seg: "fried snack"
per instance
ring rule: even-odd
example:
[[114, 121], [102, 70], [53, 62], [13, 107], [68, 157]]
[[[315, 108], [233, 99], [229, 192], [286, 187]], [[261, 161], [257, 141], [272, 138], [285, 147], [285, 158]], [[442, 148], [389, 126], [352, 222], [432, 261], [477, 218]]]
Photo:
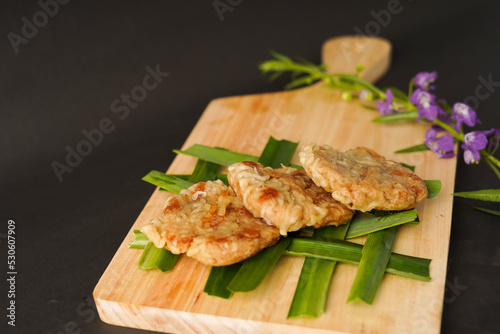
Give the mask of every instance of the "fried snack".
[[312, 226], [317, 228], [328, 225], [338, 225], [347, 223], [353, 217], [353, 211], [332, 198], [329, 193], [317, 186], [304, 171], [289, 167], [276, 168], [264, 167], [259, 163], [247, 161], [229, 166], [228, 171], [228, 180], [238, 197], [242, 199], [246, 208], [257, 217], [261, 217], [267, 222], [279, 228], [281, 234], [285, 235], [289, 232], [298, 230], [306, 226]]
[[156, 219], [141, 229], [157, 248], [165, 248], [176, 254], [184, 253], [205, 264], [213, 266], [225, 266], [241, 261], [255, 254], [265, 247], [272, 246], [279, 240], [280, 236], [278, 229], [255, 217], [244, 207], [242, 201], [236, 197], [233, 190], [219, 180], [215, 181], [201, 182], [181, 191], [179, 195], [173, 194], [167, 199], [160, 219]]
[[299, 154], [300, 160], [306, 171], [316, 184], [322, 187], [327, 191], [332, 193], [332, 197], [352, 209], [363, 211], [378, 210], [404, 210], [413, 208], [417, 204], [427, 198], [428, 192], [424, 181], [410, 170], [396, 162], [386, 159], [370, 149], [362, 147], [355, 148], [344, 152], [334, 149], [327, 145], [320, 146], [316, 144], [303, 146]]

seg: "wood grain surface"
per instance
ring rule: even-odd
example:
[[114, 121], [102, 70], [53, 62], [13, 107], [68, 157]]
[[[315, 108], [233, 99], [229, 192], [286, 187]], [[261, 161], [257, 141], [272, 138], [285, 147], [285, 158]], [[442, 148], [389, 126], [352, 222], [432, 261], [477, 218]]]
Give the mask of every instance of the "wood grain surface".
[[[330, 289], [325, 315], [315, 319], [286, 319], [303, 261], [300, 257], [283, 257], [262, 284], [254, 291], [247, 293], [236, 293], [230, 301], [203, 294], [203, 288], [210, 268], [182, 255], [171, 273], [138, 270], [137, 263], [142, 250], [129, 250], [126, 245], [133, 239], [132, 230], [138, 229], [159, 215], [165, 199], [165, 193], [156, 190], [137, 219], [95, 288], [94, 297], [100, 317], [103, 321], [111, 324], [164, 332], [187, 333], [439, 333], [444, 294], [452, 208], [452, 197], [457, 159], [437, 159], [431, 151], [396, 156], [393, 151], [423, 142], [428, 125], [419, 123], [377, 124], [370, 122], [377, 114], [361, 107], [357, 101], [347, 102], [341, 100], [340, 92], [317, 84], [306, 88], [284, 92], [222, 98], [211, 101], [182, 148], [197, 143], [222, 147], [250, 154], [259, 155], [270, 135], [306, 144], [316, 142], [344, 150], [358, 146], [366, 146], [389, 158], [416, 166], [416, 173], [424, 179], [442, 180], [443, 188], [438, 198], [417, 205], [421, 224], [401, 227], [394, 248], [395, 252], [432, 259], [431, 268], [432, 282], [423, 282], [390, 274], [386, 274], [372, 306], [357, 302], [345, 303], [358, 266], [347, 264], [338, 264]], [[323, 60], [328, 66], [328, 72], [354, 72], [356, 65], [363, 64], [365, 69], [360, 76], [374, 82], [389, 69], [391, 44], [381, 38], [339, 37], [325, 42], [323, 49]], [[191, 173], [195, 163], [195, 158], [177, 156], [167, 173]], [[364, 243], [363, 237], [352, 241]], [[300, 163], [297, 154], [292, 162]]]

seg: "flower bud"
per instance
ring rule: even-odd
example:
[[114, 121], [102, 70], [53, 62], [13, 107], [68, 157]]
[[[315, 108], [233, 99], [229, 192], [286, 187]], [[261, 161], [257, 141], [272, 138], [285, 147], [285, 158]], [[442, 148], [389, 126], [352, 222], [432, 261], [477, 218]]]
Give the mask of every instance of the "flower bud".
[[352, 99], [352, 94], [350, 92], [344, 91], [341, 96], [342, 100], [347, 101], [351, 101]]
[[373, 100], [373, 93], [367, 90], [362, 90], [359, 95], [359, 97], [362, 101], [367, 102], [369, 102]]

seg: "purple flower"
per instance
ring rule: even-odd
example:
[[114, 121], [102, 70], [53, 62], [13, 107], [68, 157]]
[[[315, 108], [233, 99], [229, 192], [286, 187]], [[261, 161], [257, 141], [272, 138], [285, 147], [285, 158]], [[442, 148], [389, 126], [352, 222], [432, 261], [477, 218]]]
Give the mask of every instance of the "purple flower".
[[426, 138], [425, 143], [428, 148], [435, 152], [438, 158], [450, 158], [455, 156], [453, 151], [454, 145], [454, 141], [452, 135], [446, 134], [437, 139], [437, 132], [433, 127], [426, 132]]
[[499, 142], [500, 138], [500, 128], [491, 129], [493, 130], [493, 133], [489, 139], [491, 142], [491, 149], [495, 149]]
[[485, 134], [480, 131], [474, 131], [464, 135], [464, 142], [461, 147], [464, 149], [464, 159], [467, 164], [474, 163], [478, 163], [480, 159], [480, 155], [479, 151], [485, 148], [488, 142], [488, 140], [485, 135]]
[[471, 107], [463, 103], [455, 103], [453, 107], [452, 114], [452, 118], [456, 120], [456, 128], [459, 132], [461, 128], [461, 124], [464, 123], [469, 126], [472, 127], [476, 124], [477, 120], [477, 116], [475, 111], [473, 111]]
[[435, 101], [435, 96], [432, 94], [424, 90], [419, 88], [419, 89], [415, 90], [410, 98], [410, 102], [417, 107], [418, 112], [418, 116], [417, 120], [420, 120], [421, 116], [431, 121], [437, 118], [438, 114], [440, 108]]
[[416, 75], [414, 79], [414, 83], [417, 88], [422, 89], [427, 91], [430, 90], [434, 90], [436, 86], [430, 86], [430, 84], [434, 82], [437, 78], [437, 72], [435, 71], [433, 72], [421, 72]]
[[387, 89], [386, 94], [386, 100], [384, 101], [377, 102], [377, 109], [382, 116], [390, 114], [393, 114], [395, 111], [392, 101], [393, 99], [393, 95], [391, 91]]
[[486, 131], [482, 131], [482, 132], [486, 137], [489, 141], [489, 149], [493, 150], [497, 147], [500, 137], [500, 128], [493, 128], [491, 129]]
[[438, 108], [438, 114], [437, 118], [443, 122], [447, 124], [451, 124], [452, 122], [452, 120], [449, 114], [441, 108]]

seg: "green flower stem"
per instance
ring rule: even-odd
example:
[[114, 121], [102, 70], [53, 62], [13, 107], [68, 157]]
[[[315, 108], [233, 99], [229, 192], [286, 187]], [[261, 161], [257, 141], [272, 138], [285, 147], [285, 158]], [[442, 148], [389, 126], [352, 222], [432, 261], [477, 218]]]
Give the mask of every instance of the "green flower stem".
[[441, 127], [447, 131], [457, 140], [461, 142], [464, 142], [464, 137], [462, 133], [458, 133], [457, 131], [447, 124], [438, 119], [435, 119], [433, 122]]
[[410, 80], [408, 92], [408, 96], [411, 96], [413, 94], [414, 88], [414, 79]]
[[408, 101], [405, 101], [401, 99], [394, 98], [393, 100], [401, 104], [403, 108], [397, 110], [410, 111], [417, 111], [417, 108], [412, 104]]
[[385, 93], [379, 89], [375, 86], [364, 80], [360, 78], [355, 75], [338, 73], [332, 74], [328, 74], [324, 72], [308, 71], [309, 73], [314, 74], [320, 74], [323, 80], [327, 83], [335, 86], [335, 80], [339, 79], [345, 82], [347, 82], [353, 85], [357, 84], [358, 85], [376, 94], [381, 99], [385, 99]]
[[264, 72], [271, 72], [282, 73], [288, 71], [292, 72], [296, 74], [301, 73], [309, 74], [311, 76], [299, 80], [300, 84], [310, 84], [319, 78], [327, 84], [329, 84], [335, 87], [338, 86], [345, 88], [346, 84], [353, 86], [352, 88], [356, 88], [356, 86], [366, 89], [372, 92], [382, 99], [385, 99], [385, 93], [374, 85], [358, 77], [357, 74], [345, 74], [343, 73], [329, 74], [324, 71], [324, 66], [320, 65], [318, 66], [308, 62], [304, 64], [296, 62], [285, 56], [275, 53], [274, 54], [276, 59], [265, 62], [260, 65], [260, 69]]
[[[303, 65], [295, 62], [291, 63], [283, 64], [280, 64], [285, 66], [287, 68], [278, 69], [283, 71], [287, 71], [301, 72], [308, 73], [312, 75], [324, 77], [329, 75], [316, 66], [315, 67]], [[274, 67], [273, 72], [279, 70], [275, 68]]]
[[381, 99], [385, 99], [385, 93], [375, 86], [364, 80], [354, 75], [348, 74], [331, 74], [330, 76], [335, 77], [333, 78], [337, 77], [344, 80], [353, 82], [377, 94]]
[[499, 168], [500, 168], [500, 161], [497, 159], [492, 155], [487, 152], [485, 152], [486, 159], [488, 159], [488, 160]]
[[500, 180], [500, 161], [493, 156], [493, 155], [489, 153], [485, 150], [481, 150], [480, 152], [481, 156], [486, 163], [493, 171]]

